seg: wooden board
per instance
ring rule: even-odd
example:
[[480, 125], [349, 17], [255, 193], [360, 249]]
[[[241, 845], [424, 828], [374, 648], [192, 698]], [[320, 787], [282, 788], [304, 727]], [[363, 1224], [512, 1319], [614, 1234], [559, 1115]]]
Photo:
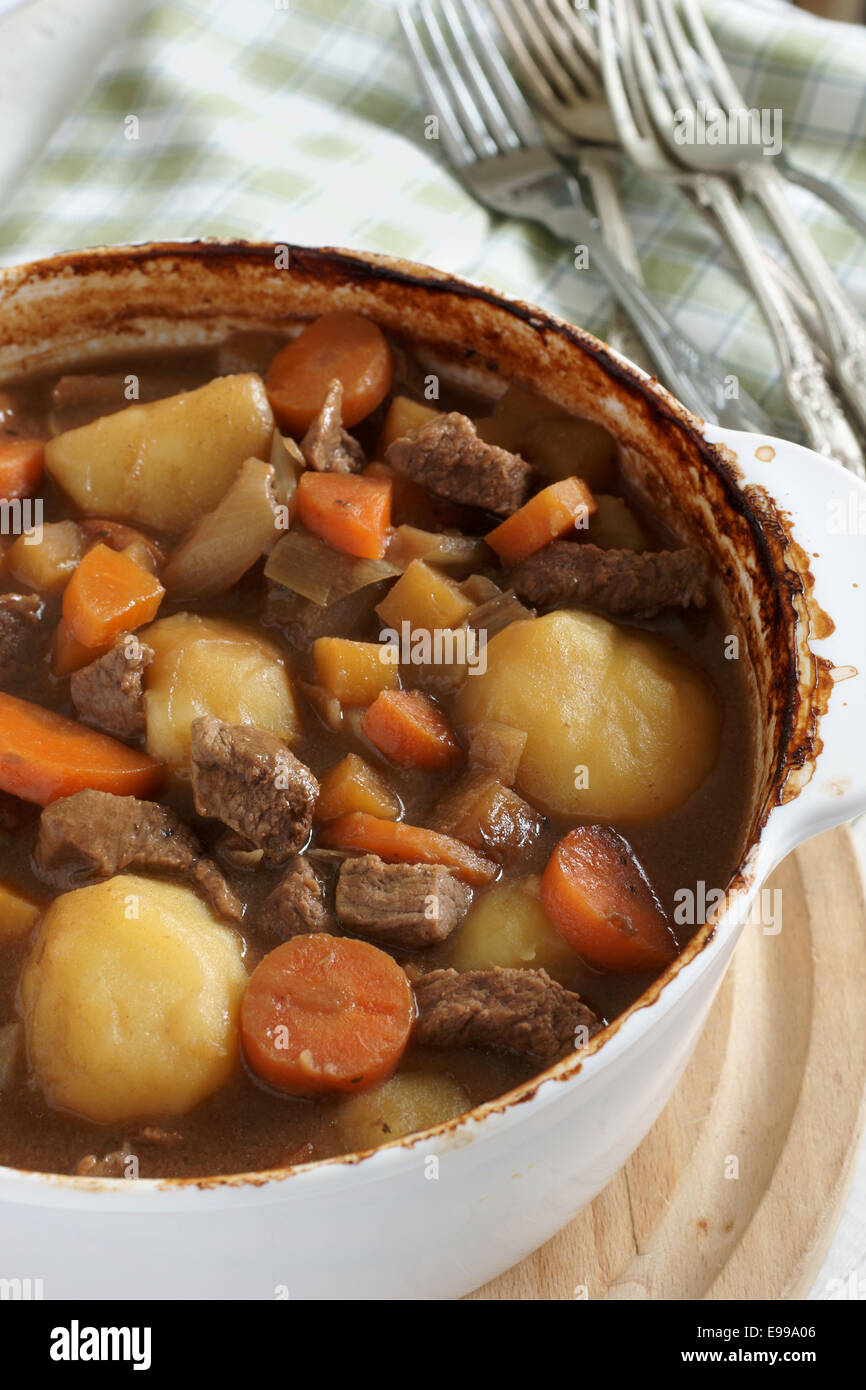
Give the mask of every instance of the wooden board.
[[574, 1298], [582, 1285], [590, 1299], [793, 1299], [808, 1293], [828, 1249], [848, 1190], [863, 1122], [866, 1081], [866, 910], [862, 881], [849, 832], [841, 828], [815, 838], [787, 858], [766, 885], [781, 890], [782, 930], [774, 936], [747, 925], [692, 1062], [659, 1121], [616, 1179], [564, 1231], [514, 1269], [469, 1296], [474, 1299], [548, 1300]]

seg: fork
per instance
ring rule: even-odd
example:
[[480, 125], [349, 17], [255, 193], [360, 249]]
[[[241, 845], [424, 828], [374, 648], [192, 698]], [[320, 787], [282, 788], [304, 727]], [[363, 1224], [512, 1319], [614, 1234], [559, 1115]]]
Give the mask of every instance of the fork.
[[472, 195], [497, 213], [538, 222], [564, 241], [589, 248], [593, 264], [632, 319], [669, 389], [695, 414], [708, 421], [759, 433], [773, 433], [765, 413], [741, 391], [739, 400], [729, 400], [725, 379], [714, 364], [675, 329], [642, 288], [600, 242], [583, 203], [578, 182], [555, 156], [485, 27], [475, 0], [421, 0], [417, 7], [405, 3], [398, 8], [399, 18], [424, 92], [439, 118], [439, 133], [446, 156]]
[[[782, 381], [790, 402], [801, 423], [808, 443], [815, 451], [835, 459], [862, 478], [866, 478], [866, 463], [860, 444], [828, 382], [823, 365], [786, 295], [766, 270], [764, 252], [730, 185], [719, 175], [693, 172], [690, 176], [692, 189], [705, 207], [711, 211], [743, 271], [774, 340], [781, 365]], [[666, 92], [666, 65], [658, 64], [642, 27], [637, 0], [596, 0], [600, 59], [607, 97], [622, 144], [633, 163], [649, 176], [669, 173], [677, 165], [661, 147], [657, 129], [673, 129], [677, 113]], [[680, 109], [694, 110], [691, 100]]]
[[[670, 34], [678, 51], [683, 48], [684, 69], [688, 77], [694, 77], [709, 104], [729, 109], [742, 109], [744, 104], [742, 96], [718, 47], [696, 0], [679, 0], [690, 33], [686, 39], [682, 25], [668, 1], [664, 0], [664, 9], [670, 11], [676, 27]], [[748, 161], [751, 151], [757, 152], [753, 163], [777, 166], [786, 179], [803, 187], [824, 201], [851, 224], [860, 235], [866, 237], [866, 216], [843, 191], [827, 180], [801, 169], [781, 150], [769, 159], [763, 157], [764, 153], [757, 144], [742, 149]], [[708, 147], [707, 156], [717, 154], [725, 160], [724, 146]], [[676, 31], [685, 39], [684, 47]]]
[[[823, 323], [836, 378], [860, 426], [866, 430], [866, 324], [850, 306], [840, 286], [802, 221], [794, 213], [787, 199], [784, 180], [758, 141], [729, 145], [693, 145], [676, 141], [672, 124], [658, 125], [658, 132], [672, 156], [698, 172], [711, 172], [716, 169], [735, 174], [747, 192], [758, 201], [811, 293]], [[678, 112], [696, 110], [695, 102], [704, 102], [709, 118], [717, 111], [724, 118], [737, 111], [746, 111], [745, 103], [728, 73], [726, 82], [720, 83], [722, 69], [716, 66], [717, 79], [712, 87], [705, 79], [695, 52], [671, 0], [640, 0], [647, 32], [653, 38], [657, 62]], [[694, 42], [713, 42], [694, 0], [682, 0]]]
[[[611, 181], [609, 167], [620, 159], [619, 138], [604, 95], [599, 53], [592, 24], [597, 18], [592, 10], [572, 10], [567, 0], [490, 0], [491, 11], [519, 72], [520, 83], [539, 116], [558, 155], [570, 166], [577, 157], [582, 170], [608, 166], [607, 183]], [[798, 278], [776, 261], [767, 260], [766, 265], [783, 289], [814, 338], [824, 346], [823, 327], [814, 304]], [[712, 220], [712, 216], [700, 204], [690, 186], [691, 176], [682, 170], [673, 169], [658, 176], [678, 186], [685, 196]], [[595, 199], [609, 197], [609, 190], [590, 186]], [[629, 270], [634, 269], [619, 247], [613, 248]]]

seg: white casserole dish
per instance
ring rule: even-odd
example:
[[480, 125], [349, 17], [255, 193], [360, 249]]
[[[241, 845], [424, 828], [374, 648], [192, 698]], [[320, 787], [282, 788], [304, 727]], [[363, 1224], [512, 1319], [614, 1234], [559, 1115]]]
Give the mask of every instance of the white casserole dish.
[[749, 821], [724, 912], [702, 930], [650, 991], [588, 1046], [519, 1089], [455, 1121], [369, 1153], [283, 1171], [184, 1181], [80, 1179], [0, 1169], [0, 1279], [42, 1279], [46, 1298], [214, 1298], [435, 1299], [459, 1297], [509, 1267], [557, 1231], [608, 1182], [654, 1123], [688, 1061], [760, 883], [798, 842], [866, 808], [866, 488], [833, 463], [783, 441], [706, 428], [661, 389], [589, 336], [539, 311], [419, 266], [367, 255], [289, 247], [289, 269], [279, 269], [274, 247], [194, 243], [77, 252], [0, 273], [0, 384], [35, 370], [84, 363], [124, 349], [207, 344], [236, 327], [270, 325], [337, 306], [363, 311], [422, 351], [431, 369], [491, 391], [514, 376], [610, 429], [620, 439], [628, 472], [675, 531], [703, 543], [715, 557], [724, 599], [744, 630], [753, 685], [755, 748]]

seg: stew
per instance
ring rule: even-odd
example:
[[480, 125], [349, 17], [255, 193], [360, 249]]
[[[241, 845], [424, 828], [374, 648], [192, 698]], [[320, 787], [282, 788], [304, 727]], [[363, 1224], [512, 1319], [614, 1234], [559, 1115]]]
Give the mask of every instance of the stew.
[[726, 884], [741, 849], [751, 761], [749, 700], [703, 553], [676, 543], [628, 490], [611, 436], [514, 382], [492, 402], [441, 385], [371, 322], [341, 311], [282, 334], [238, 332], [212, 351], [147, 356], [12, 383], [0, 392], [0, 481], [4, 530], [0, 602], [0, 1162], [34, 1170], [94, 1176], [202, 1176], [264, 1169], [362, 1150], [453, 1117], [518, 1085], [588, 1040], [641, 994], [701, 924], [706, 891]]

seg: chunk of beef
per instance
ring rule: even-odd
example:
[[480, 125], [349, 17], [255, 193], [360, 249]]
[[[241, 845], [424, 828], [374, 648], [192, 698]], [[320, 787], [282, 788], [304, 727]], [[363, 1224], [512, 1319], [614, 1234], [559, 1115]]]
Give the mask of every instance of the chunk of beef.
[[341, 381], [336, 378], [329, 383], [323, 404], [301, 441], [301, 451], [308, 465], [316, 471], [329, 471], [347, 473], [359, 471], [366, 461], [363, 448], [357, 440], [342, 427], [342, 406], [343, 390]]
[[145, 728], [143, 676], [154, 657], [153, 649], [127, 632], [122, 635], [112, 649], [96, 660], [72, 673], [70, 684], [71, 697], [81, 720], [115, 737], [130, 739], [142, 734]]
[[445, 939], [464, 917], [471, 900], [471, 890], [441, 865], [429, 864], [387, 863], [374, 854], [344, 860], [340, 870], [336, 892], [336, 910], [342, 924], [361, 934], [373, 936], [384, 944], [411, 948], [422, 947]]
[[32, 661], [39, 632], [43, 606], [41, 599], [33, 594], [27, 595], [8, 593], [0, 595], [0, 681], [5, 684], [25, 679]]
[[513, 790], [488, 771], [475, 769], [468, 772], [441, 798], [434, 809], [433, 824], [435, 828], [459, 839], [503, 864], [512, 862], [539, 838], [545, 818]]
[[282, 863], [302, 848], [309, 837], [319, 785], [312, 772], [273, 734], [249, 725], [231, 725], [205, 714], [192, 722], [191, 780], [196, 809], [199, 815], [218, 818], [257, 847], [274, 863]]
[[[496, 968], [489, 970], [475, 970], [459, 973], [453, 970], [435, 970], [421, 977], [414, 986], [419, 1015], [413, 1033], [416, 1043], [445, 1047], [474, 1046], [507, 1050], [541, 1064], [549, 1064], [574, 1049], [600, 1029], [601, 1022], [579, 997], [549, 977], [545, 971]], [[586, 1035], [579, 1035], [578, 1029], [586, 1029]]]
[[282, 940], [298, 935], [333, 930], [333, 924], [325, 904], [323, 883], [306, 856], [296, 856], [285, 875], [263, 904], [258, 920], [273, 935]]
[[550, 610], [566, 602], [591, 605], [611, 616], [653, 617], [667, 607], [705, 606], [709, 589], [709, 568], [705, 556], [695, 548], [668, 551], [639, 553], [625, 550], [605, 550], [587, 543], [556, 541], [526, 559], [510, 573], [510, 582], [519, 596], [538, 607]]
[[38, 872], [48, 881], [64, 890], [76, 887], [89, 880], [98, 881], [129, 869], [174, 875], [188, 879], [201, 890], [218, 913], [229, 920], [241, 921], [244, 910], [215, 863], [204, 856], [199, 840], [172, 810], [160, 804], [88, 789], [52, 803], [42, 811], [34, 858]]
[[467, 416], [451, 411], [430, 421], [413, 435], [395, 440], [386, 451], [385, 461], [398, 472], [408, 476], [438, 496], [460, 503], [479, 507], [503, 516], [512, 515], [527, 499], [532, 488], [533, 468], [519, 456], [482, 440]]
[[495, 774], [501, 783], [512, 788], [517, 779], [520, 762], [524, 753], [528, 737], [527, 733], [493, 720], [485, 720], [473, 727], [469, 734], [468, 757], [470, 768], [484, 768]]

